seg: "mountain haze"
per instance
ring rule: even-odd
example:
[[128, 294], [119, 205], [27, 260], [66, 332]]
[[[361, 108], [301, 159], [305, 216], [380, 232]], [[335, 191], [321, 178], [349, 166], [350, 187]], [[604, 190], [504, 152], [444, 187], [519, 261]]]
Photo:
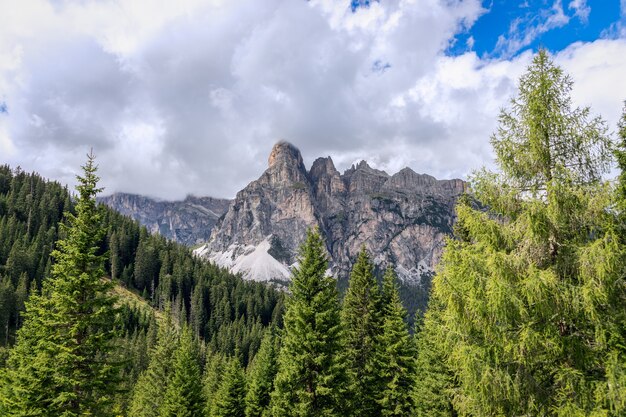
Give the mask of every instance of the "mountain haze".
[[124, 193], [115, 193], [109, 196], [99, 197], [98, 201], [105, 204], [113, 209], [138, 221], [153, 233], [158, 233], [167, 238], [189, 246], [205, 242], [209, 239], [211, 232], [219, 217], [225, 213], [231, 200], [208, 197], [187, 196], [183, 201], [163, 201], [139, 195]]

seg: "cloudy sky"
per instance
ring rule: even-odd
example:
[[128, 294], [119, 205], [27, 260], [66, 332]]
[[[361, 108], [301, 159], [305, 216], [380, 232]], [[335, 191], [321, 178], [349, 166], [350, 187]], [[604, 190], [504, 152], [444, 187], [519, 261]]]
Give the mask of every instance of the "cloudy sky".
[[517, 80], [538, 47], [546, 47], [575, 81], [573, 97], [577, 105], [589, 105], [615, 129], [626, 94], [626, 0], [368, 0], [0, 0], [0, 161], [70, 184], [90, 146], [98, 156], [102, 181], [108, 192], [129, 191], [173, 200], [189, 194], [231, 197], [265, 169], [272, 144], [283, 138], [299, 147], [308, 166], [317, 156], [331, 156], [341, 171], [362, 158], [392, 174], [404, 166], [442, 178], [465, 177], [474, 169], [493, 163], [488, 139], [496, 126], [498, 112], [515, 93]]

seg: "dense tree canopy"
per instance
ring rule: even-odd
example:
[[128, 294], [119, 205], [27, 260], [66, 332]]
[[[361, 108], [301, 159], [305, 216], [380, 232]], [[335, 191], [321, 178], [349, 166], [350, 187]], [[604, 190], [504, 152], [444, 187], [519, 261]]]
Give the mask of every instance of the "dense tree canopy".
[[541, 51], [520, 81], [519, 96], [512, 101], [512, 111], [502, 111], [499, 130], [492, 139], [500, 173], [479, 172], [473, 179], [475, 197], [490, 210], [484, 211], [462, 202], [457, 208], [459, 228], [464, 230], [464, 240], [448, 240], [439, 273], [434, 282], [433, 299], [442, 309], [438, 316], [445, 335], [441, 348], [460, 385], [452, 401], [460, 414], [481, 416], [500, 415], [619, 415], [625, 411], [616, 396], [623, 384], [624, 343], [624, 251], [615, 232], [616, 216], [609, 210], [611, 195], [608, 185], [600, 180], [610, 162], [610, 143], [603, 120], [589, 117], [589, 109], [572, 109], [569, 96], [571, 82], [551, 60], [546, 51]]
[[116, 310], [115, 299], [110, 292], [111, 282], [103, 279], [105, 256], [99, 253], [101, 242], [105, 235], [101, 212], [96, 205], [95, 196], [98, 192], [94, 156], [90, 154], [83, 169], [84, 175], [78, 177], [76, 215], [66, 212], [67, 224], [62, 227], [64, 238], [57, 242], [57, 248], [52, 254], [55, 260], [52, 269], [52, 277], [45, 281], [41, 294], [34, 294], [27, 300], [23, 326], [18, 332], [17, 342], [7, 361], [7, 395], [2, 397], [7, 413], [15, 415], [79, 416], [83, 415], [110, 416], [113, 395], [116, 390], [120, 368], [108, 359], [114, 347]]

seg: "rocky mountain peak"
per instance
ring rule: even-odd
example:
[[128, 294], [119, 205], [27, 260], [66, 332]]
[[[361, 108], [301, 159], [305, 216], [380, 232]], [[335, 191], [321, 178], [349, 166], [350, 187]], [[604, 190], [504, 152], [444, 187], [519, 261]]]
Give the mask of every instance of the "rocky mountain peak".
[[386, 185], [395, 188], [402, 188], [414, 190], [435, 185], [438, 181], [432, 176], [425, 174], [419, 174], [407, 167], [392, 176], [388, 181]]
[[284, 141], [280, 141], [273, 146], [268, 159], [268, 168], [259, 180], [263, 184], [275, 185], [282, 187], [295, 187], [301, 189], [306, 188], [308, 183], [307, 172], [299, 149], [289, 142]]
[[391, 176], [384, 171], [373, 168], [362, 160], [340, 175], [330, 157], [317, 158], [307, 172], [298, 148], [286, 142], [279, 142], [271, 150], [268, 169], [258, 179], [239, 192], [226, 213], [218, 222], [207, 244], [197, 249], [195, 253], [252, 279], [284, 282], [289, 279], [289, 269], [294, 265], [298, 248], [310, 227], [318, 227], [324, 238], [333, 274], [345, 285], [352, 264], [363, 244], [373, 254], [377, 270], [382, 271], [388, 265], [394, 265], [401, 279], [408, 285], [416, 288], [423, 300], [427, 297], [430, 276], [441, 255], [445, 237], [453, 228], [455, 199], [463, 192], [464, 182], [460, 180], [438, 180], [426, 174], [418, 174], [408, 167]]
[[316, 179], [321, 177], [325, 175], [330, 176], [339, 175], [339, 173], [335, 167], [331, 157], [330, 156], [326, 157], [321, 157], [316, 159], [313, 163], [310, 170], [309, 169], [309, 174], [312, 179]]
[[344, 180], [349, 191], [353, 193], [370, 193], [378, 191], [383, 184], [388, 180], [389, 176], [386, 172], [370, 167], [366, 161], [362, 160], [356, 166], [354, 165], [349, 169], [345, 171], [342, 177]]
[[302, 156], [299, 149], [292, 144], [286, 141], [278, 141], [273, 147], [270, 153], [268, 160], [268, 165], [271, 169], [274, 165], [279, 164], [298, 165], [303, 164]]

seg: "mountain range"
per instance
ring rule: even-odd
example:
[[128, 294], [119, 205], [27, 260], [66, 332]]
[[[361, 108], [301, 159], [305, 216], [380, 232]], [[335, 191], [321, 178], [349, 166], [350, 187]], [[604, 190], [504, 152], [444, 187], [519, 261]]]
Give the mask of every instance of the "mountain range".
[[445, 237], [451, 233], [454, 220], [454, 206], [458, 197], [465, 191], [466, 185], [461, 179], [443, 180], [405, 168], [392, 175], [369, 166], [367, 162], [362, 161], [341, 173], [336, 169], [330, 156], [316, 159], [308, 170], [305, 165], [300, 151], [289, 142], [279, 142], [271, 150], [266, 171], [239, 192], [233, 200], [191, 197], [179, 202], [166, 202], [135, 195], [115, 194], [100, 201], [138, 220], [152, 230], [190, 246], [196, 246], [195, 253], [252, 280], [284, 283], [288, 281], [290, 268], [297, 265], [297, 250], [309, 228], [317, 227], [325, 239], [330, 263], [330, 272], [345, 284], [353, 261], [361, 247], [365, 246], [372, 255], [376, 268], [381, 270], [392, 264], [404, 284], [411, 286], [429, 286], [431, 274], [441, 255]]
[[231, 200], [208, 197], [187, 196], [183, 201], [165, 201], [134, 194], [122, 193], [116, 193], [109, 196], [97, 198], [99, 202], [103, 203], [121, 213], [138, 221], [153, 233], [158, 233], [167, 238], [171, 239], [188, 246], [193, 246], [208, 241], [212, 231], [219, 218], [227, 211]]

